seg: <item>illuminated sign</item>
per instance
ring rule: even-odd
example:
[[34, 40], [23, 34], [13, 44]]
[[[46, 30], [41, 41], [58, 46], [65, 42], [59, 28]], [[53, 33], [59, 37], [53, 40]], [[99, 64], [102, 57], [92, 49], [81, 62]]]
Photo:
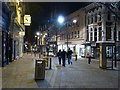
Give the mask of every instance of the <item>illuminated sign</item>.
[[31, 22], [31, 16], [29, 15], [25, 15], [24, 18], [24, 25], [26, 26], [30, 26]]
[[24, 36], [25, 34], [25, 32], [24, 31], [20, 31], [19, 34], [20, 36]]

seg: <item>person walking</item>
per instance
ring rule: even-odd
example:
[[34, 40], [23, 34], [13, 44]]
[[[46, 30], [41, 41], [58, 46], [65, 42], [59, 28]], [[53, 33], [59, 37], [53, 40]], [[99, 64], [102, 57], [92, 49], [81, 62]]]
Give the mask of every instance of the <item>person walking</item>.
[[64, 67], [65, 67], [66, 61], [66, 51], [64, 51], [64, 48], [61, 54], [62, 54], [62, 62]]
[[57, 54], [57, 56], [59, 61], [59, 65], [61, 65], [61, 63], [62, 53], [60, 49], [58, 53]]
[[69, 47], [67, 54], [68, 56], [68, 64], [72, 64], [72, 52], [73, 54], [72, 49], [71, 51]]

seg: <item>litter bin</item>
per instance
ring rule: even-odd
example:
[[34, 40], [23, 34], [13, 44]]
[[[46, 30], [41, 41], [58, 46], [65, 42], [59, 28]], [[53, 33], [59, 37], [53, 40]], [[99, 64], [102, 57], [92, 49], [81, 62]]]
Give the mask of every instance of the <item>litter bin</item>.
[[42, 57], [43, 60], [45, 60], [45, 67], [48, 67], [49, 64], [48, 59], [50, 58], [46, 57]]
[[45, 78], [45, 60], [36, 60], [35, 65], [35, 79], [39, 79], [44, 80]]

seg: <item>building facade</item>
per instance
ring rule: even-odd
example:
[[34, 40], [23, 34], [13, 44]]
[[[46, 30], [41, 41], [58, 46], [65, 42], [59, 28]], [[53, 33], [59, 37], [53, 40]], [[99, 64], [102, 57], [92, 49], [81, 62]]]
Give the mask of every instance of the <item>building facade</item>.
[[1, 66], [3, 67], [11, 62], [16, 59], [20, 57], [22, 57], [23, 51], [23, 38], [25, 33], [23, 32], [25, 32], [25, 28], [23, 24], [23, 16], [24, 14], [22, 3], [18, 2], [0, 2], [1, 6], [0, 4], [0, 19], [1, 17], [0, 22], [0, 45], [1, 43], [0, 47], [0, 51], [1, 49], [0, 54]]
[[60, 29], [58, 36], [58, 50], [61, 49], [61, 50], [64, 49], [67, 51], [69, 47], [72, 51], [73, 49], [73, 55], [76, 55], [76, 53], [78, 57], [85, 56], [85, 54], [83, 53], [85, 49], [85, 45], [81, 45], [86, 41], [85, 21], [85, 10], [86, 9], [82, 8], [81, 9], [76, 11], [69, 15], [70, 16], [65, 17], [65, 21], [64, 24]]
[[0, 54], [0, 58], [1, 66], [4, 66], [8, 64], [9, 62], [9, 25], [10, 21], [9, 23], [10, 18], [9, 20], [10, 14], [8, 4], [9, 3], [6, 3], [0, 2], [0, 10], [1, 8], [0, 13], [1, 11], [0, 16], [0, 45], [1, 43], [0, 47], [0, 51], [1, 49]]
[[[86, 11], [86, 25], [87, 39], [86, 44], [87, 47], [85, 47], [91, 50], [90, 52], [92, 53], [92, 57], [99, 57], [99, 49], [100, 43], [104, 42], [107, 43], [112, 43], [116, 45], [115, 43], [117, 42], [118, 46], [117, 44], [117, 51], [116, 51], [118, 55], [120, 52], [119, 53], [120, 49], [120, 41], [119, 43], [120, 39], [120, 22], [116, 21], [116, 17], [115, 16], [108, 8], [103, 5], [98, 5], [95, 3], [93, 3], [85, 7]], [[91, 44], [89, 45], [87, 45], [87, 44]], [[89, 51], [88, 49], [87, 51]], [[116, 12], [117, 14], [117, 11]]]
[[12, 53], [10, 57], [11, 59], [11, 61], [15, 59], [17, 59], [23, 56], [23, 50], [24, 38], [23, 38], [25, 34], [25, 30], [24, 21], [23, 22], [24, 18], [25, 10], [24, 11], [25, 7], [23, 3], [24, 2], [10, 2], [11, 17], [10, 32], [10, 38], [11, 42], [10, 47], [11, 45], [11, 51]]

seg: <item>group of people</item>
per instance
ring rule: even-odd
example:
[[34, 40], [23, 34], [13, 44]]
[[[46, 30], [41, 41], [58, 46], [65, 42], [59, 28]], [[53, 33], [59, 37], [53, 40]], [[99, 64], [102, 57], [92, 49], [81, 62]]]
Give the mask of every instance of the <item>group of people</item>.
[[71, 49], [70, 51], [70, 47], [67, 52], [63, 49], [63, 51], [59, 50], [59, 52], [57, 54], [59, 62], [59, 66], [60, 65], [62, 64], [65, 68], [66, 62], [66, 58], [68, 58], [68, 64], [72, 64], [72, 53], [73, 53]]

